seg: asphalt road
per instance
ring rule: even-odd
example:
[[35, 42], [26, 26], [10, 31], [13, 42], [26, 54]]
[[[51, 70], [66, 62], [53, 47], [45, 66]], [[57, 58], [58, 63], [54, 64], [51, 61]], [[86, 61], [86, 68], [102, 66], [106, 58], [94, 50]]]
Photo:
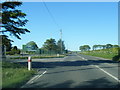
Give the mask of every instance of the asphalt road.
[[[43, 59], [33, 59], [32, 66], [32, 68], [37, 68], [39, 72], [38, 73], [38, 74], [33, 77], [24, 85], [20, 88], [118, 88], [120, 83], [119, 79], [118, 78], [118, 70], [119, 66], [117, 62], [114, 62], [110, 60], [106, 60], [101, 58], [91, 56], [83, 55], [72, 54], [68, 56], [64, 57], [66, 58], [61, 58]], [[24, 60], [18, 60], [19, 63], [27, 65], [27, 62]]]

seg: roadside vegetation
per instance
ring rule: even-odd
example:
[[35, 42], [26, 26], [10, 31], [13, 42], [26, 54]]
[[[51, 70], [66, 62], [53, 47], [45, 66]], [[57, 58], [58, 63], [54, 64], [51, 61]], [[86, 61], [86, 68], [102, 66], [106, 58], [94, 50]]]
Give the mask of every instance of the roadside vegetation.
[[[31, 55], [40, 54], [38, 55], [44, 54], [48, 54], [49, 52], [49, 56], [34, 56], [31, 58], [51, 58], [60, 57], [64, 57], [63, 53], [67, 53], [67, 49], [66, 51], [64, 43], [61, 39], [56, 42], [55, 39], [50, 38], [45, 41], [43, 47], [39, 48], [36, 43], [32, 41], [33, 42], [27, 43], [30, 45], [27, 45], [23, 46], [23, 50], [20, 49], [16, 46], [12, 46], [12, 42], [14, 42], [14, 40], [9, 39], [9, 36], [13, 36], [17, 38], [17, 39], [21, 39], [21, 35], [23, 34], [30, 33], [30, 30], [26, 28], [25, 27], [28, 21], [26, 18], [27, 14], [21, 11], [18, 7], [22, 5], [24, 3], [16, 1], [18, 2], [2, 2], [1, 4], [2, 8], [2, 12], [0, 12], [1, 16], [0, 15], [0, 20], [2, 23], [1, 27], [4, 29], [0, 30], [0, 34], [3, 34], [1, 35], [0, 36], [0, 40], [2, 40], [2, 42], [0, 42], [0, 48], [1, 46], [0, 52], [4, 53], [3, 54], [2, 57], [5, 57], [5, 55], [13, 55], [15, 56], [23, 54], [33, 54]], [[3, 61], [5, 62], [2, 62], [2, 87], [5, 88], [18, 88], [25, 82], [30, 79], [31, 76], [36, 73], [36, 70], [33, 70], [29, 71], [26, 69], [28, 68], [17, 63], [13, 63], [7, 62]], [[11, 59], [26, 59], [29, 57], [15, 57]], [[53, 56], [50, 54], [60, 54], [60, 56]]]
[[[59, 56], [55, 55], [43, 55], [39, 56], [32, 56], [31, 55], [32, 59], [36, 59], [49, 58], [64, 58], [66, 56], [64, 55], [57, 55]], [[28, 59], [28, 56], [23, 56], [25, 57], [19, 56], [17, 57], [10, 57], [10, 59]]]
[[28, 68], [17, 63], [13, 63], [7, 62], [3, 61], [5, 62], [2, 62], [2, 88], [18, 88], [27, 82], [37, 71], [35, 70], [28, 71], [27, 69]]
[[[95, 45], [93, 46], [93, 50], [90, 50], [90, 46], [89, 45], [87, 46], [88, 45], [84, 45], [88, 47], [81, 46], [80, 48], [81, 50], [80, 54], [88, 55], [100, 57], [108, 59], [111, 59], [115, 61], [120, 61], [120, 53], [119, 55], [120, 47], [117, 45], [108, 44], [104, 45]], [[87, 49], [84, 49], [85, 48]]]

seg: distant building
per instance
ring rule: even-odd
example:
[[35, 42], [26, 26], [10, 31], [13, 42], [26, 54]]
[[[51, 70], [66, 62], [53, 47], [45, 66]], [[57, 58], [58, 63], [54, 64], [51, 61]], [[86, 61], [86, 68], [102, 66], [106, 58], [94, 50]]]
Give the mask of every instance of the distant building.
[[22, 51], [24, 52], [28, 51], [38, 53], [39, 51], [39, 49], [37, 45], [34, 41], [32, 41], [28, 42], [26, 45], [22, 45]]

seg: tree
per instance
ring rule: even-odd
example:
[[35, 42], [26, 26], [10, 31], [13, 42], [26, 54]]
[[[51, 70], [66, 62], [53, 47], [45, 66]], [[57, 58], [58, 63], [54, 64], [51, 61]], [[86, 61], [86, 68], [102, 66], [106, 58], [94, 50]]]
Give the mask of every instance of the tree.
[[[26, 14], [21, 11], [22, 10], [18, 10], [15, 8], [22, 5], [22, 2], [4, 2], [0, 5], [2, 5], [2, 25], [0, 27], [2, 27], [2, 30], [0, 32], [1, 33], [5, 34], [7, 32], [11, 33], [9, 34], [12, 35], [18, 38], [18, 39], [22, 39], [20, 37], [21, 34], [25, 34], [27, 32], [31, 32], [27, 29], [25, 28], [21, 28], [25, 26], [25, 25], [28, 21], [29, 20], [25, 19]], [[1, 16], [0, 18], [1, 20]]]
[[105, 49], [106, 47], [106, 45], [93, 45], [93, 50], [100, 49]]
[[17, 46], [15, 46], [11, 49], [15, 50], [18, 50]]
[[91, 49], [89, 45], [83, 45], [82, 47], [81, 45], [79, 49], [82, 51], [89, 51]]
[[17, 48], [17, 46], [15, 46], [11, 49], [12, 50], [7, 53], [11, 55], [17, 54], [20, 54], [20, 49]]
[[119, 45], [113, 45], [114, 48], [119, 48]]
[[[64, 52], [65, 50], [64, 40], [63, 42], [60, 38], [57, 43], [57, 50], [59, 54]], [[62, 45], [61, 46], [61, 44], [62, 44]]]
[[106, 44], [106, 48], [112, 48], [114, 46], [111, 44]]
[[78, 48], [82, 51], [86, 51], [85, 50], [84, 46], [80, 46], [80, 48]]
[[102, 45], [102, 48], [105, 49], [106, 49], [106, 45]]
[[93, 50], [96, 50], [97, 46], [98, 45], [93, 45]]
[[12, 49], [12, 45], [11, 42], [14, 42], [7, 37], [9, 36], [4, 35], [0, 35], [1, 38], [2, 36], [2, 41], [1, 43], [0, 41], [1, 45], [5, 45], [6, 47], [6, 51], [10, 51]]
[[89, 51], [91, 49], [89, 45], [84, 45], [85, 51]]
[[57, 47], [55, 39], [49, 38], [51, 39], [47, 39], [44, 43], [43, 48], [47, 49], [48, 50], [51, 52], [51, 51], [55, 51], [56, 52]]

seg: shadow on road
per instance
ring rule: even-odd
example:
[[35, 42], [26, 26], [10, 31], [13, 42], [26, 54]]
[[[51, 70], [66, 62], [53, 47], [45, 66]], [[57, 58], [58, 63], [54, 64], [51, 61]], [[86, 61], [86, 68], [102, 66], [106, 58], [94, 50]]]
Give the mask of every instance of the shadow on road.
[[119, 84], [117, 82], [116, 84], [112, 82], [108, 81], [109, 80], [104, 77], [102, 77], [102, 78], [90, 80], [90, 81], [83, 82], [83, 83], [77, 86], [74, 87], [77, 88], [118, 88], [119, 86]]
[[32, 87], [33, 88], [118, 88], [119, 87], [118, 83], [115, 84], [114, 82], [114, 84], [106, 79], [107, 78], [103, 77], [101, 78], [95, 79], [88, 81], [84, 81], [84, 82], [77, 84], [79, 85], [74, 85], [75, 82], [72, 80], [68, 80], [64, 82], [56, 84], [57, 85], [51, 85], [51, 83], [47, 83], [49, 82], [45, 83], [35, 82], [30, 85], [26, 86], [28, 88]]
[[[118, 63], [113, 61], [107, 60], [90, 60], [86, 61], [82, 60], [78, 60], [76, 61], [68, 61], [54, 62], [32, 62], [32, 68], [54, 68], [58, 66], [83, 66], [94, 65], [98, 65], [104, 63]], [[26, 62], [19, 62], [19, 63], [25, 65], [26, 67], [28, 63]], [[112, 68], [110, 67], [104, 67], [107, 68]], [[111, 66], [114, 67], [115, 67], [115, 66]], [[116, 67], [117, 67], [118, 66], [116, 66]]]
[[[72, 82], [67, 81], [53, 86], [49, 86], [48, 88], [118, 88], [118, 84], [114, 84], [106, 79], [104, 78], [98, 78], [100, 79], [89, 80], [91, 81], [86, 81], [82, 83], [80, 83], [80, 84], [76, 86], [72, 86], [72, 84], [75, 82], [71, 81]], [[104, 82], [103, 83], [103, 81], [104, 81]]]

